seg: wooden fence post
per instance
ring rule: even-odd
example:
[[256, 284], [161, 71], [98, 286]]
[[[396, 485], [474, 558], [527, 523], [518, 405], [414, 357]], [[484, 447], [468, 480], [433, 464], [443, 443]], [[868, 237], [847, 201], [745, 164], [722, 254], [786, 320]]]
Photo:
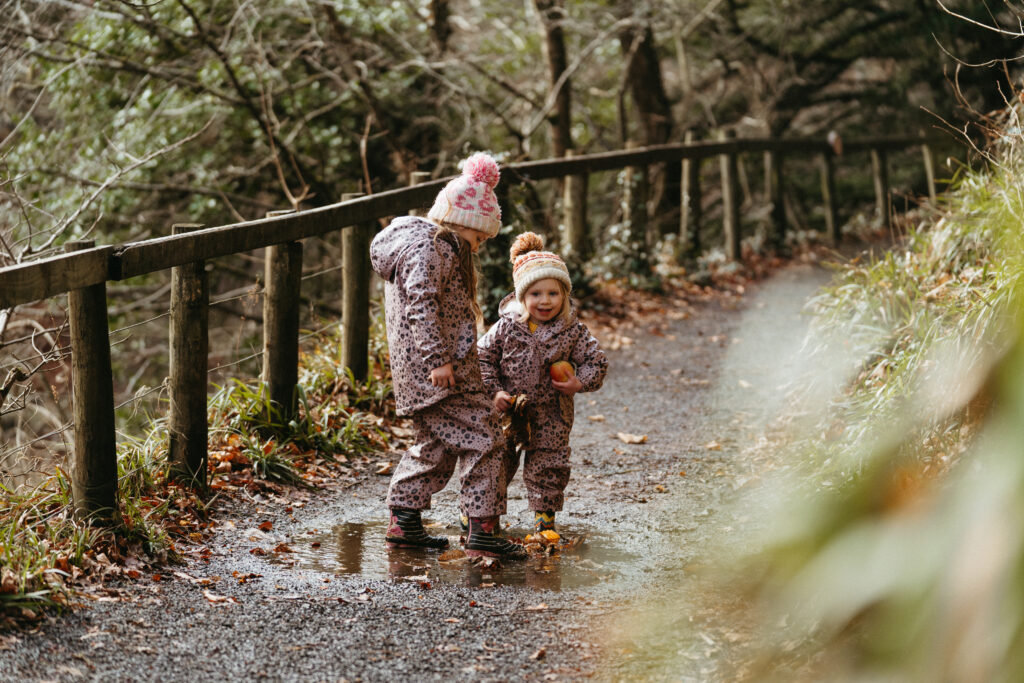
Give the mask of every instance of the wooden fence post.
[[934, 157], [930, 145], [926, 142], [921, 145], [922, 154], [925, 171], [929, 198], [931, 202], [935, 202], [937, 198], [934, 164]]
[[[72, 496], [75, 516], [79, 519], [107, 523], [114, 521], [118, 516], [117, 485], [118, 481], [112, 372], [107, 309], [106, 286], [105, 282], [68, 292], [68, 314], [71, 342], [72, 392], [74, 423], [74, 459], [72, 469]], [[93, 248], [94, 241], [66, 242], [64, 251], [71, 252]]]
[[[623, 169], [624, 184], [623, 189], [623, 215], [624, 223], [628, 224], [630, 232], [629, 247], [638, 268], [644, 269], [651, 260], [653, 246], [652, 233], [647, 221], [647, 177], [646, 166], [635, 167], [629, 166]], [[634, 141], [627, 141], [626, 149], [634, 149], [639, 146]]]
[[[703, 216], [702, 211], [702, 190], [700, 182], [700, 168], [702, 160], [700, 157], [682, 159], [681, 180], [681, 207], [679, 236], [680, 240], [680, 253], [695, 255], [701, 249], [700, 230]], [[685, 144], [692, 144], [694, 140], [693, 131], [688, 130], [685, 134]]]
[[[424, 171], [413, 171], [410, 175], [410, 179], [409, 186], [414, 186], [429, 181], [431, 178], [431, 173]], [[426, 212], [418, 209], [413, 209], [407, 212], [408, 214], [414, 216], [426, 216]], [[361, 194], [357, 193], [349, 196], [355, 197], [362, 196]]]
[[889, 207], [889, 186], [887, 156], [886, 150], [874, 147], [871, 151], [871, 156], [876, 202], [876, 211], [883, 222], [884, 228], [891, 229], [891, 219]]
[[[726, 257], [734, 262], [740, 255], [739, 192], [737, 177], [737, 156], [735, 152], [720, 154], [720, 160], [723, 212], [723, 234]], [[722, 142], [732, 139], [735, 135], [730, 131], [720, 131], [719, 138]]]
[[[564, 240], [566, 247], [564, 256], [581, 264], [589, 257], [589, 245], [587, 239], [587, 196], [588, 174], [566, 176], [564, 185], [563, 202], [563, 221], [565, 233]], [[575, 154], [573, 150], [566, 150], [565, 154], [566, 158], [571, 158]]]
[[783, 168], [784, 158], [783, 153], [768, 150], [764, 155], [766, 194], [770, 203], [771, 227], [769, 241], [777, 249], [783, 247], [785, 242], [786, 220], [784, 197], [784, 179]]
[[[369, 325], [369, 289], [370, 277], [369, 244], [370, 224], [363, 223], [342, 228], [343, 259], [342, 264], [343, 285], [342, 290], [342, 359], [345, 366], [350, 369], [355, 379], [361, 382], [366, 380], [368, 371]], [[342, 194], [342, 202], [363, 197], [362, 193]]]
[[[299, 302], [301, 290], [302, 258], [302, 244], [296, 240], [267, 247], [265, 264], [264, 323], [263, 365], [262, 380], [266, 386], [269, 399], [278, 405], [284, 420], [290, 419], [295, 412], [295, 390], [298, 379]], [[267, 217], [288, 213], [292, 211], [269, 211]]]
[[839, 229], [836, 200], [833, 153], [830, 149], [821, 154], [822, 173], [821, 178], [821, 187], [825, 220], [826, 234], [833, 247], [839, 244]]
[[[170, 352], [170, 386], [171, 408], [169, 423], [169, 475], [174, 479], [194, 487], [205, 487], [207, 480], [208, 437], [207, 398], [209, 291], [205, 260], [171, 268]], [[171, 234], [182, 234], [203, 228], [198, 224], [174, 224]]]

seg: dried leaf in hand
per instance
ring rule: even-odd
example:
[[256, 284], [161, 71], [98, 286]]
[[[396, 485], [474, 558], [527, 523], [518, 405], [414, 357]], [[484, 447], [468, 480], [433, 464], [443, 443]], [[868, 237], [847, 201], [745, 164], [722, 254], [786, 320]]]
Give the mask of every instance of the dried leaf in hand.
[[629, 444], [642, 444], [647, 442], [647, 435], [640, 435], [620, 432], [616, 436], [623, 442]]

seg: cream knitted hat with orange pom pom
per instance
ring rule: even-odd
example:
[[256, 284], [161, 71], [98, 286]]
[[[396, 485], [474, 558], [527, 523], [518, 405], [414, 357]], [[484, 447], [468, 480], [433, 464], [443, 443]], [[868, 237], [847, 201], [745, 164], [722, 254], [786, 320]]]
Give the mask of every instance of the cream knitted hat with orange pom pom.
[[481, 232], [491, 237], [497, 234], [501, 226], [501, 211], [493, 190], [501, 177], [496, 161], [490, 156], [484, 153], [478, 152], [466, 159], [463, 165], [462, 175], [449, 182], [437, 196], [426, 217], [438, 223], [446, 222]]
[[510, 250], [510, 259], [513, 264], [513, 276], [516, 299], [522, 301], [527, 290], [535, 283], [546, 278], [552, 278], [561, 281], [570, 292], [573, 286], [564, 260], [556, 254], [543, 250], [544, 243], [542, 237], [532, 232], [526, 232], [517, 236]]

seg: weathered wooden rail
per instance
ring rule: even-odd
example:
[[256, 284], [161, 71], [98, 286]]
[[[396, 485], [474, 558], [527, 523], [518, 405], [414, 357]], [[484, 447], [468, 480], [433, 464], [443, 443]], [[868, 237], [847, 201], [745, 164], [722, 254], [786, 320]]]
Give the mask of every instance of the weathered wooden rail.
[[[207, 453], [207, 352], [209, 295], [204, 265], [209, 260], [266, 247], [263, 380], [268, 396], [288, 414], [293, 412], [298, 363], [298, 310], [303, 239], [343, 230], [342, 346], [344, 360], [358, 379], [366, 378], [369, 325], [368, 244], [375, 219], [399, 215], [430, 203], [449, 178], [442, 178], [368, 196], [346, 195], [340, 203], [299, 212], [281, 212], [263, 219], [215, 227], [186, 224], [177, 225], [170, 236], [117, 245], [96, 246], [91, 242], [68, 243], [65, 254], [0, 269], [0, 310], [67, 293], [71, 334], [74, 430], [73, 491], [76, 515], [100, 520], [117, 514], [115, 421], [105, 283], [172, 269], [170, 340], [170, 470], [180, 478], [202, 485], [205, 481]], [[822, 185], [828, 237], [839, 241], [834, 180], [835, 147], [824, 140], [723, 139], [713, 142], [671, 144], [511, 164], [502, 168], [503, 184], [565, 177], [565, 252], [586, 253], [585, 182], [589, 173], [682, 162], [680, 236], [685, 239], [701, 217], [700, 163], [717, 156], [721, 163], [724, 249], [731, 260], [739, 257], [740, 217], [736, 156], [763, 152], [775, 230], [781, 235], [785, 219], [781, 210], [785, 157], [815, 155], [822, 159]], [[845, 141], [843, 155], [871, 152], [878, 209], [885, 218], [890, 213], [886, 153], [892, 150], [921, 145], [930, 195], [935, 197], [930, 138], [915, 136]]]

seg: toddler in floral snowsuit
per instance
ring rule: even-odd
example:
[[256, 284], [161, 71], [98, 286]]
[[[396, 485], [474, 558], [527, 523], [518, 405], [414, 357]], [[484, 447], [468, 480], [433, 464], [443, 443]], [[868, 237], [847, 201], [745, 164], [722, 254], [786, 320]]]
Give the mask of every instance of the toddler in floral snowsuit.
[[[554, 253], [543, 251], [543, 239], [530, 231], [518, 236], [510, 249], [515, 292], [507, 296], [499, 306], [499, 319], [478, 342], [483, 380], [498, 411], [508, 411], [518, 395], [526, 394], [526, 417], [529, 427], [523, 467], [529, 507], [535, 513], [534, 528], [539, 531], [554, 528], [555, 512], [563, 508], [564, 492], [570, 477], [570, 456], [569, 437], [574, 417], [574, 393], [599, 390], [607, 373], [608, 361], [595, 338], [578, 318], [570, 299], [571, 281], [564, 261]], [[550, 376], [550, 366], [559, 360], [571, 362], [576, 374], [563, 381], [557, 381]], [[510, 482], [519, 466], [519, 453], [512, 447], [505, 449], [506, 481]]]
[[447, 538], [428, 535], [422, 525], [421, 511], [430, 507], [432, 495], [446, 486], [458, 463], [461, 483], [460, 506], [470, 516], [466, 554], [511, 558], [525, 558], [524, 548], [493, 533], [499, 517], [506, 510], [506, 489], [500, 429], [482, 380], [476, 344], [479, 307], [476, 301], [476, 275], [471, 254], [500, 228], [500, 209], [493, 190], [500, 177], [496, 162], [487, 154], [475, 154], [465, 161], [462, 175], [448, 183], [438, 195], [426, 219], [410, 216], [397, 218], [374, 238], [370, 247], [372, 267], [385, 281], [386, 326], [397, 414], [412, 416], [416, 443], [404, 454], [391, 480], [387, 500], [391, 518], [385, 540], [392, 546], [412, 546], [441, 549], [448, 545]]

